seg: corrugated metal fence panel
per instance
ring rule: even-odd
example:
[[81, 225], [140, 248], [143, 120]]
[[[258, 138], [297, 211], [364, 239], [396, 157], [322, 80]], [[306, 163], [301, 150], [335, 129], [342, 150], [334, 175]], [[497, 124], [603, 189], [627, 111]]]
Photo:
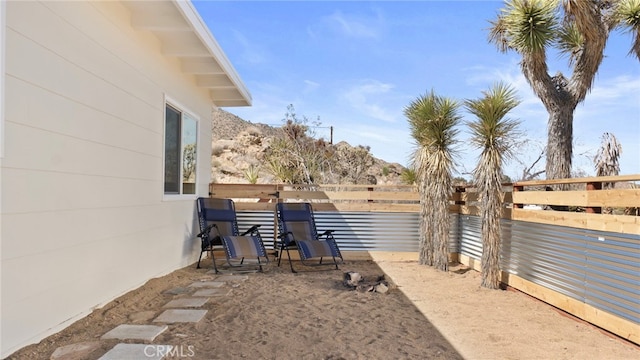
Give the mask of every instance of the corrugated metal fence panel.
[[595, 307], [628, 319], [640, 324], [640, 236], [605, 232], [586, 231], [586, 291], [585, 295], [587, 303]]
[[238, 211], [236, 212], [239, 229], [242, 232], [254, 225], [261, 225], [259, 230], [266, 248], [269, 249], [273, 249], [274, 239], [274, 212], [270, 211]]
[[[364, 251], [384, 251], [417, 252], [419, 244], [419, 221], [417, 213], [404, 213], [356, 212], [337, 212], [315, 211], [314, 215], [318, 231], [335, 230], [334, 236], [339, 245], [341, 250], [347, 251], [351, 250]], [[274, 220], [274, 213], [261, 211], [239, 211], [237, 214], [239, 226], [241, 230], [245, 229], [255, 224], [261, 224], [260, 232], [267, 248], [273, 248]]]
[[458, 224], [459, 232], [460, 254], [468, 256], [472, 258], [480, 260], [482, 255], [482, 243], [480, 235], [481, 233], [481, 220], [478, 216], [463, 215], [459, 215], [459, 226]]
[[525, 279], [553, 290], [580, 301], [584, 301], [584, 281], [585, 265], [584, 261], [585, 239], [584, 232], [579, 229], [567, 227], [515, 221], [512, 225], [512, 230], [509, 253], [503, 253], [503, 263], [504, 269]]
[[[518, 221], [502, 220], [502, 244], [501, 265], [503, 270], [517, 275], [522, 278], [631, 321], [640, 324], [640, 236], [596, 231], [567, 227]], [[478, 216], [461, 215], [459, 227], [461, 232], [460, 243], [461, 248], [460, 253], [479, 260], [482, 252], [482, 246], [480, 234], [481, 220]]]
[[394, 251], [418, 251], [419, 236], [418, 213], [391, 213], [369, 212], [326, 212], [316, 211], [314, 214], [317, 227], [319, 231], [330, 230], [335, 230], [334, 236], [342, 250]]
[[451, 215], [450, 223], [451, 225], [449, 233], [449, 251], [452, 253], [460, 253], [461, 251], [460, 241], [458, 241], [461, 235], [461, 215], [455, 213]]

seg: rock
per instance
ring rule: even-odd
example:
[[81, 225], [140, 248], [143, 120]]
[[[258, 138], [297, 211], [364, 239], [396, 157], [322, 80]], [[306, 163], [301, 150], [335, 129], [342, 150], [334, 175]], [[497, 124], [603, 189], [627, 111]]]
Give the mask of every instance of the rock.
[[374, 291], [380, 293], [386, 293], [390, 290], [389, 289], [384, 283], [379, 283], [381, 284], [376, 285]]
[[346, 287], [355, 288], [356, 288], [363, 278], [362, 277], [359, 273], [350, 271], [345, 273], [344, 272], [344, 277], [343, 282]]
[[383, 293], [385, 294], [391, 290], [390, 284], [386, 281], [384, 275], [371, 277], [366, 277], [356, 272], [349, 271], [344, 273], [343, 281], [343, 285], [353, 290], [354, 289], [360, 292], [372, 292]]

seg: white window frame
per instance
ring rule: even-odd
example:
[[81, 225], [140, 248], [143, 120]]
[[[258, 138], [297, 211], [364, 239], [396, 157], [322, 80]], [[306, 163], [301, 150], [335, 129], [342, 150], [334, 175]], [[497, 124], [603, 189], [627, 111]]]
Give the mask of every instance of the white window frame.
[[[198, 196], [198, 187], [199, 183], [198, 178], [198, 157], [200, 145], [199, 135], [200, 118], [192, 111], [188, 108], [169, 96], [165, 95], [163, 106], [163, 136], [162, 159], [162, 180], [163, 200], [195, 200]], [[183, 164], [181, 159], [179, 167], [180, 169], [180, 182], [179, 189], [180, 193], [166, 193], [164, 181], [165, 180], [166, 152], [166, 134], [167, 130], [166, 125], [166, 109], [168, 105], [182, 114], [186, 114], [191, 119], [195, 121], [195, 125], [196, 135], [195, 133], [196, 144], [195, 155], [196, 153], [195, 170], [195, 188], [193, 194], [183, 194]], [[182, 144], [180, 146], [182, 149]]]

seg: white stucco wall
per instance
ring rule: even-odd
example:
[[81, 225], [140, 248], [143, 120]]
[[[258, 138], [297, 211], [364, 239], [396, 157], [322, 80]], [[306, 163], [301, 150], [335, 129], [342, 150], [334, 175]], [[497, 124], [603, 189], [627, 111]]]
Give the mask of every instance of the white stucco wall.
[[181, 74], [178, 62], [162, 56], [160, 45], [152, 35], [131, 28], [127, 10], [118, 2], [58, 2], [12, 1], [6, 3], [6, 51], [4, 156], [1, 160], [1, 354], [2, 358], [24, 346], [35, 342], [69, 325], [94, 309], [156, 277], [192, 263], [197, 259], [199, 245], [193, 235], [196, 231], [194, 197], [176, 201], [163, 200], [163, 157], [164, 95], [171, 97], [199, 116], [198, 195], [207, 196], [210, 175], [211, 130], [210, 125], [211, 103], [206, 90], [197, 88], [194, 81]]

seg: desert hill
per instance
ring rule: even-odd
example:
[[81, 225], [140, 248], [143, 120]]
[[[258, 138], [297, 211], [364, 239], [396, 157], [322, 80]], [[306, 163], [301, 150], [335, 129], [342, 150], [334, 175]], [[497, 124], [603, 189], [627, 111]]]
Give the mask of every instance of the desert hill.
[[[265, 155], [276, 140], [283, 132], [282, 128], [247, 121], [222, 109], [214, 109], [212, 116], [212, 128], [213, 132], [212, 149], [212, 182], [223, 183], [249, 183], [253, 181], [260, 183], [281, 183], [270, 171], [265, 160]], [[372, 156], [373, 160], [365, 169], [358, 170], [363, 173], [355, 174], [357, 168], [348, 164], [337, 174], [333, 178], [331, 183], [395, 185], [402, 184], [400, 175], [405, 168], [401, 165], [396, 163], [390, 163]], [[337, 144], [330, 144], [331, 150], [352, 159], [362, 156], [362, 147], [354, 147], [344, 141]]]

